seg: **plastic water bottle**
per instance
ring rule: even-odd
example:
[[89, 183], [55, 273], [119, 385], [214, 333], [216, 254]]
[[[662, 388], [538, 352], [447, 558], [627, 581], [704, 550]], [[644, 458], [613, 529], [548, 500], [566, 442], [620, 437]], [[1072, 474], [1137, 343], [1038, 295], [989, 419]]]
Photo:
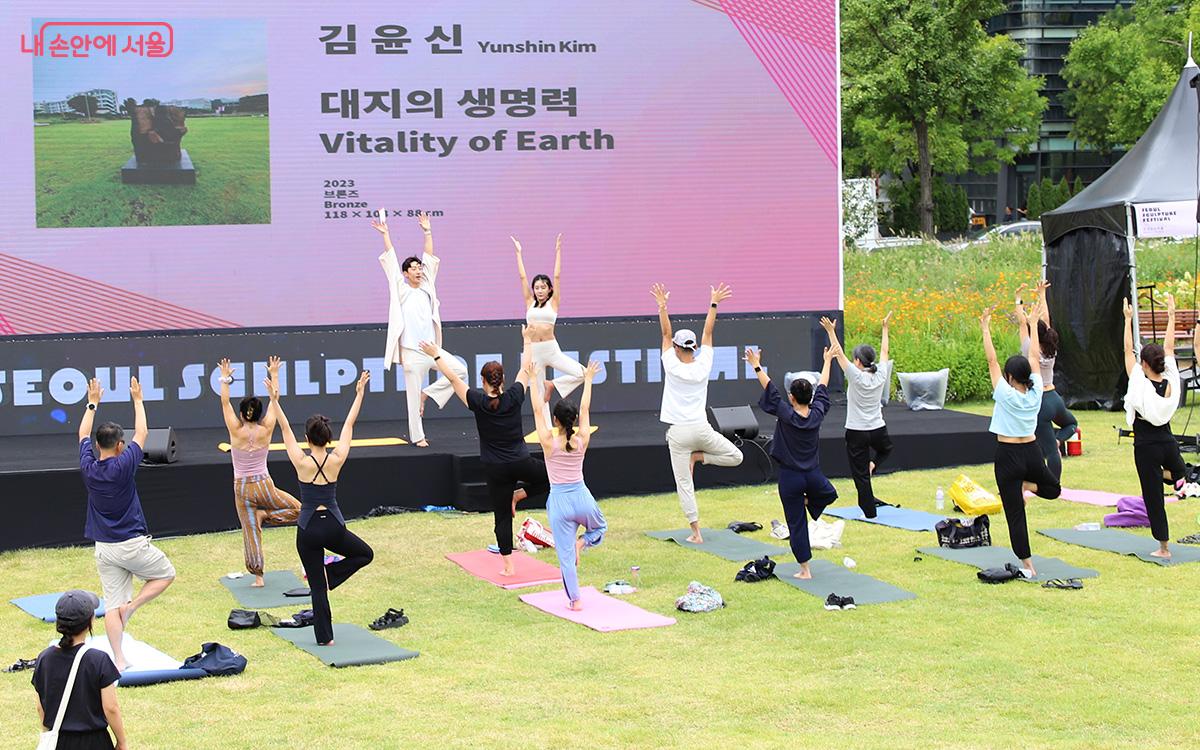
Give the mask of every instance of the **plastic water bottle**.
[[945, 494], [943, 489], [940, 485], [936, 490], [935, 499], [935, 508], [939, 511], [943, 511], [945, 507]]
[[848, 569], [854, 569], [857, 565], [856, 561], [846, 555], [843, 559], [843, 565]]
[[421, 509], [425, 512], [450, 512], [457, 509], [453, 506], [426, 505]]
[[639, 588], [641, 584], [640, 577], [640, 566], [634, 565], [630, 567], [630, 576], [632, 585]]

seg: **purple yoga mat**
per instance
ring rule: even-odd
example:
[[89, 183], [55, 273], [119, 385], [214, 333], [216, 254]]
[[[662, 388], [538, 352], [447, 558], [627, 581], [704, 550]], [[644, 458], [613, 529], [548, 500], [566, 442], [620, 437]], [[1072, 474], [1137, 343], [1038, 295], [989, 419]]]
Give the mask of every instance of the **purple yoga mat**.
[[627, 602], [604, 594], [591, 587], [586, 587], [579, 590], [583, 609], [579, 611], [570, 610], [565, 592], [561, 589], [520, 595], [520, 600], [546, 613], [604, 632], [667, 626], [675, 624], [676, 619], [649, 612]]

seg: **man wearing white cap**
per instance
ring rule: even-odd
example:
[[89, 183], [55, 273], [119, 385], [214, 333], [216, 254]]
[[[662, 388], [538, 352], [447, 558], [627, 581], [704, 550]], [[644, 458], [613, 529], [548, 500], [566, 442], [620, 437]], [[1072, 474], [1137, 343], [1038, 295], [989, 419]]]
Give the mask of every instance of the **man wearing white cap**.
[[733, 295], [730, 288], [723, 284], [711, 289], [711, 301], [699, 344], [693, 331], [684, 328], [673, 334], [667, 308], [669, 293], [662, 285], [655, 283], [651, 290], [658, 304], [660, 326], [662, 333], [662, 364], [665, 375], [660, 420], [668, 425], [667, 438], [675, 480], [682, 510], [692, 529], [688, 542], [703, 543], [693, 480], [694, 467], [697, 462], [721, 466], [737, 466], [744, 460], [741, 451], [708, 424], [706, 409], [708, 384], [714, 360], [712, 342], [718, 304]]

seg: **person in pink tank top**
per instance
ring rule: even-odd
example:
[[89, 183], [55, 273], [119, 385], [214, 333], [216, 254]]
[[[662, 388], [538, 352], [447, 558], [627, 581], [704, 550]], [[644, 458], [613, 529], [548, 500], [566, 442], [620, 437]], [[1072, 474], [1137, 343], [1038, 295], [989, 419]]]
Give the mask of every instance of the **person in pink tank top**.
[[[531, 401], [539, 440], [543, 450], [550, 488], [547, 504], [548, 518], [554, 538], [563, 584], [572, 610], [581, 610], [577, 568], [582, 549], [600, 544], [607, 529], [606, 519], [583, 480], [583, 461], [590, 439], [590, 405], [593, 379], [599, 370], [599, 363], [592, 361], [585, 370], [583, 392], [579, 409], [566, 400], [559, 400], [553, 411], [553, 426], [547, 423], [540, 406], [544, 402], [540, 384], [535, 376], [530, 378], [534, 396]], [[534, 364], [527, 365], [532, 377]], [[583, 535], [577, 537], [580, 526], [584, 529]]]

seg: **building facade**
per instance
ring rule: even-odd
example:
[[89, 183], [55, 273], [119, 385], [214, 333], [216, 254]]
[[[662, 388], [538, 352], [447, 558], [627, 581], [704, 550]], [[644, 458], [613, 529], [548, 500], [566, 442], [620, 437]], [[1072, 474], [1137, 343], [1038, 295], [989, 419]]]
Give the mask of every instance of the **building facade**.
[[91, 90], [75, 92], [63, 100], [34, 102], [34, 114], [59, 114], [74, 113], [73, 109], [68, 105], [68, 101], [74, 97], [84, 95], [92, 97], [97, 100], [97, 110], [93, 114], [120, 115], [120, 104], [115, 91], [107, 89], [91, 89]]

